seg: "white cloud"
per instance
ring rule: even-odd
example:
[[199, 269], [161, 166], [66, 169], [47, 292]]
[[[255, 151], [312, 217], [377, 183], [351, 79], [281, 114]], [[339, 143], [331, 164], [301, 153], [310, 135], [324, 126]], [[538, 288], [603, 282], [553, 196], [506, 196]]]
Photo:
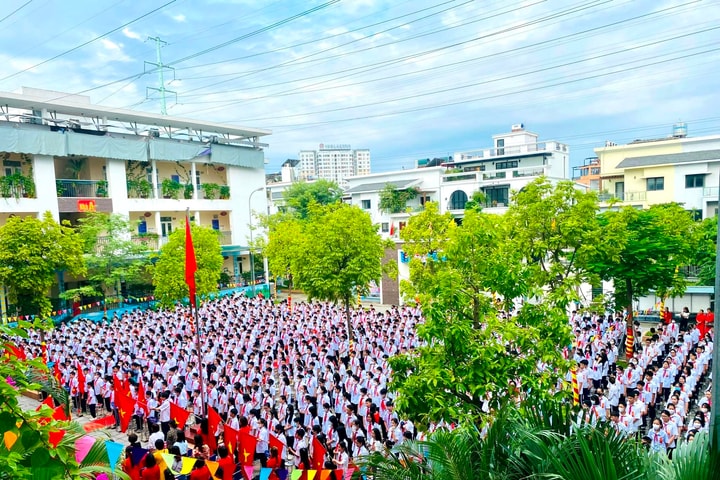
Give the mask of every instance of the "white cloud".
[[186, 22], [186, 16], [183, 14], [177, 14], [170, 17], [177, 22], [182, 23]]
[[142, 40], [142, 39], [141, 35], [133, 31], [128, 27], [127, 27], [122, 30], [122, 33], [128, 38], [129, 38], [137, 40]]

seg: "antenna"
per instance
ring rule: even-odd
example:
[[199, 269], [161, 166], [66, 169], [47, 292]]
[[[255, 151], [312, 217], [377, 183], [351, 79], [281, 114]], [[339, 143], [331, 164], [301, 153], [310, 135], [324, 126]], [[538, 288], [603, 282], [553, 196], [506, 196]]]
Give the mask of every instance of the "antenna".
[[[157, 61], [156, 63], [147, 61], [144, 62], [145, 66], [150, 65], [154, 66], [158, 72], [158, 77], [159, 87], [146, 87], [146, 98], [148, 98], [147, 91], [153, 90], [160, 93], [161, 107], [161, 115], [167, 115], [166, 98], [167, 93], [174, 94], [176, 103], [177, 103], [177, 93], [166, 89], [164, 81], [164, 70], [169, 68], [173, 73], [173, 80], [175, 80], [175, 68], [167, 66], [162, 63], [162, 59], [161, 50], [162, 46], [167, 45], [167, 42], [163, 41], [158, 37], [148, 37], [147, 41], [154, 41], [156, 44], [156, 55]], [[148, 73], [146, 69], [144, 73]]]

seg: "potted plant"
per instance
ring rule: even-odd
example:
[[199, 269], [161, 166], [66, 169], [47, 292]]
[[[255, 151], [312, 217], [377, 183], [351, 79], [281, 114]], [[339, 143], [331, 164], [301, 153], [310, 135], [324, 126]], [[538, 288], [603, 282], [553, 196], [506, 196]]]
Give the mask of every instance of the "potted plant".
[[219, 187], [219, 195], [220, 199], [229, 199], [230, 197], [230, 190], [229, 186], [225, 185]]
[[162, 181], [161, 188], [163, 197], [166, 198], [178, 199], [179, 195], [181, 189], [183, 189], [183, 185], [179, 182], [169, 178], [167, 178]]
[[105, 180], [101, 180], [97, 182], [96, 187], [96, 197], [107, 197], [108, 193], [107, 186], [108, 188], [108, 182]]
[[63, 197], [66, 191], [65, 187], [62, 181], [58, 180], [56, 180], [56, 191], [57, 197]]
[[23, 175], [22, 178], [22, 182], [23, 196], [27, 198], [35, 198], [36, 194], [36, 190], [34, 181], [31, 176]]
[[192, 199], [194, 191], [194, 186], [190, 183], [184, 185], [184, 198], [187, 199]]
[[149, 198], [152, 192], [152, 184], [145, 178], [137, 180], [136, 185], [136, 191], [139, 198]]
[[12, 193], [12, 185], [11, 180], [9, 176], [0, 177], [0, 196], [4, 198], [9, 198]]
[[220, 190], [220, 185], [213, 183], [203, 183], [202, 186], [204, 193], [205, 199], [216, 199], [218, 195]]
[[20, 172], [16, 172], [9, 176], [9, 180], [11, 184], [12, 192], [13, 196], [17, 199], [19, 199], [23, 192], [24, 182], [25, 176]]

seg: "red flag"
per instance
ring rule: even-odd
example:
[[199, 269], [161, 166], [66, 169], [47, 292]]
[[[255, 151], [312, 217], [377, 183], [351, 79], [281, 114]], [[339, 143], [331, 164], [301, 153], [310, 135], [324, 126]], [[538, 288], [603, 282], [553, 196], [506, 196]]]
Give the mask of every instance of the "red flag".
[[257, 441], [257, 438], [253, 436], [247, 431], [240, 431], [238, 435], [239, 451], [239, 460], [242, 465], [251, 465], [253, 464]]
[[56, 408], [55, 407], [53, 397], [49, 396], [36, 408], [36, 411], [38, 411], [43, 407], [41, 406], [46, 405], [52, 409]]
[[[219, 426], [222, 422], [222, 419], [214, 408], [208, 405], [208, 428], [209, 432], [208, 445], [213, 452], [217, 448], [217, 444], [215, 434], [217, 431]], [[226, 443], [228, 441], [226, 437]]]
[[228, 447], [230, 452], [237, 451], [238, 445], [238, 441], [239, 431], [233, 428], [226, 424], [224, 427], [224, 434], [223, 432], [225, 443]]
[[113, 414], [93, 420], [85, 424], [83, 428], [87, 433], [111, 426], [115, 424], [115, 419]]
[[7, 351], [8, 355], [15, 357], [19, 360], [26, 360], [26, 355], [22, 347], [16, 346], [10, 343], [6, 343], [4, 346]]
[[115, 403], [118, 409], [120, 419], [120, 423], [121, 431], [124, 432], [126, 431], [131, 421], [135, 405], [135, 400], [122, 394], [118, 395], [116, 392], [115, 399]]
[[197, 263], [192, 239], [189, 215], [186, 212], [185, 239], [185, 281], [188, 286], [190, 303], [194, 309], [196, 306], [196, 302], [195, 298], [196, 290], [195, 274], [197, 270]]
[[58, 383], [62, 383], [62, 373], [59, 367], [59, 362], [55, 361], [53, 367], [53, 375], [57, 381]]
[[190, 414], [188, 411], [179, 406], [173, 402], [170, 402], [170, 414], [171, 418], [176, 422], [178, 429], [183, 430], [188, 419]]
[[77, 374], [78, 382], [78, 389], [80, 393], [80, 394], [84, 394], [86, 391], [86, 379], [82, 366], [78, 365], [78, 376]]
[[55, 431], [50, 431], [48, 434], [48, 440], [50, 444], [53, 448], [57, 448], [57, 446], [60, 442], [66, 433], [66, 431], [64, 430], [59, 430]]
[[272, 447], [276, 447], [278, 450], [279, 458], [285, 458], [283, 453], [285, 446], [286, 445], [282, 443], [279, 438], [274, 435], [275, 434], [270, 433], [269, 436], [269, 446]]
[[395, 232], [395, 230], [394, 223], [391, 223], [390, 230], [389, 232], [390, 236], [394, 236]]
[[113, 388], [115, 395], [116, 403], [117, 405], [117, 398], [121, 396], [126, 397], [130, 396], [130, 392], [125, 383], [119, 378], [115, 375], [113, 375]]
[[312, 468], [319, 470], [323, 470], [325, 460], [325, 456], [327, 452], [321, 443], [317, 438], [317, 436], [313, 436], [312, 441], [312, 457], [311, 461], [312, 465]]
[[149, 416], [149, 408], [147, 404], [147, 401], [145, 389], [141, 379], [139, 381], [138, 388], [137, 401], [138, 405], [144, 410], [146, 418]]
[[66, 413], [65, 411], [65, 407], [64, 405], [60, 405], [53, 410], [53, 413], [51, 417], [54, 420], [61, 421], [68, 420], [70, 419]]

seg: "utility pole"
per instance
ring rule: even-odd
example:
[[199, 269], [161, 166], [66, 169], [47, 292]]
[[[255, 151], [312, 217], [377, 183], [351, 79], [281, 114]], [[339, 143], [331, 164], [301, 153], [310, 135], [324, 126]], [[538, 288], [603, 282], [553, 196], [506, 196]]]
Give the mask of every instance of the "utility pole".
[[161, 48], [168, 43], [163, 41], [158, 37], [148, 37], [147, 41], [154, 41], [156, 45], [156, 62], [151, 62], [145, 61], [145, 66], [150, 65], [154, 66], [158, 73], [158, 79], [159, 87], [146, 87], [147, 91], [153, 90], [160, 93], [161, 109], [161, 115], [167, 115], [166, 98], [166, 94], [174, 94], [177, 103], [177, 93], [166, 89], [164, 79], [164, 70], [169, 68], [173, 73], [173, 81], [175, 78], [175, 68], [167, 66], [162, 63], [162, 59]]

